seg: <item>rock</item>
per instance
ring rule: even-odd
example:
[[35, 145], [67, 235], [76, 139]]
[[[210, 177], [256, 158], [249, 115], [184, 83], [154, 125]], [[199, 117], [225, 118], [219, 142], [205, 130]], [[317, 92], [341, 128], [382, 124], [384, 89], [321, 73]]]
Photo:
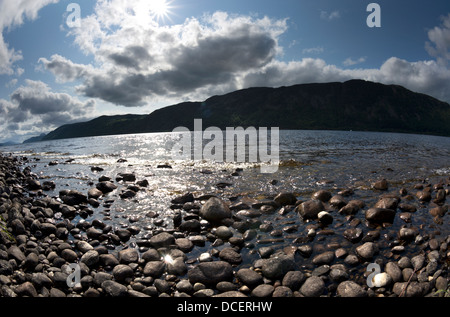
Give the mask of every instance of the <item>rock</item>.
[[377, 190], [381, 190], [384, 191], [388, 189], [389, 185], [386, 179], [383, 179], [376, 182], [372, 185], [373, 188]]
[[38, 190], [42, 188], [42, 187], [39, 181], [32, 178], [28, 178], [27, 181], [27, 188], [30, 190]]
[[407, 297], [421, 297], [424, 295], [423, 292], [424, 290], [420, 282], [413, 281], [408, 284], [408, 282], [399, 282], [395, 283], [392, 289], [394, 293], [398, 296]]
[[421, 201], [424, 202], [430, 202], [432, 197], [430, 192], [428, 191], [420, 191], [416, 193], [416, 197]]
[[263, 260], [261, 269], [264, 276], [269, 279], [276, 279], [281, 277], [288, 272], [295, 268], [295, 264], [293, 256], [289, 256], [281, 254], [279, 254]]
[[362, 245], [357, 247], [356, 250], [357, 254], [362, 258], [366, 260], [368, 260], [372, 259], [374, 255], [378, 252], [378, 247], [372, 242], [367, 242]]
[[91, 188], [90, 190], [89, 188], [88, 194], [88, 198], [92, 198], [97, 199], [103, 195], [103, 192], [96, 188]]
[[132, 198], [136, 196], [136, 192], [132, 190], [125, 190], [119, 194], [120, 198], [125, 200], [128, 199]]
[[215, 297], [223, 297], [228, 298], [243, 297], [247, 297], [246, 295], [241, 292], [237, 291], [229, 291], [220, 294], [212, 296]]
[[400, 203], [398, 206], [399, 209], [405, 212], [414, 213], [418, 210], [417, 209], [414, 205], [405, 203]]
[[298, 248], [299, 253], [304, 257], [306, 258], [310, 257], [313, 251], [312, 247], [309, 245], [300, 245]]
[[392, 279], [390, 275], [388, 273], [384, 272], [377, 274], [372, 278], [373, 287], [381, 288], [382, 287], [386, 287], [392, 283]]
[[301, 287], [300, 290], [301, 294], [302, 294], [306, 297], [318, 297], [322, 295], [325, 289], [325, 284], [321, 277], [316, 276], [312, 276], [308, 278], [307, 279]]
[[397, 282], [401, 281], [403, 276], [402, 275], [402, 271], [396, 262], [388, 262], [385, 267], [385, 271], [392, 279], [394, 283]]
[[135, 174], [131, 173], [119, 173], [116, 178], [116, 181], [130, 182], [134, 182], [136, 181], [136, 177]]
[[60, 191], [59, 195], [65, 204], [72, 206], [78, 205], [82, 204], [87, 203], [88, 199], [87, 196], [78, 191], [74, 190], [62, 190], [64, 191]]
[[433, 208], [429, 210], [430, 215], [432, 215], [434, 217], [443, 217], [446, 213], [448, 210], [448, 206], [446, 205], [444, 206], [440, 206]]
[[240, 269], [236, 274], [236, 276], [243, 284], [248, 286], [248, 287], [252, 288], [263, 283], [264, 283], [263, 276], [258, 273], [250, 269], [249, 269], [243, 268], [245, 269]]
[[147, 262], [152, 261], [157, 261], [161, 260], [161, 256], [157, 250], [152, 248], [151, 248], [142, 254], [142, 259]]
[[149, 261], [145, 266], [143, 271], [144, 275], [153, 277], [154, 278], [158, 278], [164, 273], [166, 266], [164, 262], [162, 261]]
[[19, 264], [27, 258], [20, 248], [15, 245], [14, 245], [10, 247], [7, 252], [10, 259], [14, 259], [18, 261], [18, 265]]
[[99, 259], [100, 257], [100, 262], [103, 266], [107, 267], [112, 268], [119, 264], [119, 260], [112, 254], [100, 254]]
[[103, 282], [101, 286], [102, 288], [109, 296], [114, 297], [124, 297], [128, 295], [128, 292], [127, 287], [114, 281], [108, 280]]
[[175, 239], [173, 235], [169, 233], [165, 232], [162, 232], [152, 237], [149, 241], [153, 248], [157, 249], [160, 248], [164, 247], [168, 247], [175, 244]]
[[297, 200], [296, 196], [292, 193], [279, 193], [274, 199], [275, 202], [282, 206], [292, 205], [296, 205], [295, 204]]
[[220, 259], [224, 261], [228, 262], [231, 264], [239, 264], [242, 262], [242, 258], [240, 254], [236, 252], [233, 248], [224, 248], [224, 249], [220, 251], [219, 256]]
[[44, 287], [50, 288], [51, 287], [53, 283], [51, 279], [44, 273], [39, 272], [37, 273], [33, 273], [30, 281], [35, 285], [39, 288]]
[[199, 220], [195, 219], [190, 219], [192, 220], [185, 221], [180, 224], [179, 229], [184, 232], [200, 232], [201, 230], [201, 224]]
[[109, 181], [105, 181], [96, 184], [96, 188], [102, 192], [104, 194], [110, 193], [116, 189], [117, 189], [117, 186], [113, 183]]
[[17, 236], [18, 235], [25, 234], [26, 232], [26, 228], [22, 221], [19, 219], [16, 219], [12, 220], [10, 225], [11, 225], [13, 235]]
[[329, 273], [329, 276], [332, 281], [336, 283], [339, 283], [343, 281], [348, 280], [349, 276], [347, 272], [343, 269], [339, 268], [332, 268]]
[[127, 242], [131, 237], [132, 233], [129, 230], [125, 229], [119, 229], [115, 231], [115, 233], [119, 239], [119, 240], [123, 242]]
[[390, 209], [378, 208], [371, 208], [366, 211], [365, 216], [366, 220], [367, 220], [372, 223], [379, 223], [377, 224], [386, 223], [393, 223], [396, 214], [395, 210]]
[[93, 282], [95, 286], [100, 287], [104, 281], [113, 280], [113, 276], [111, 274], [104, 272], [99, 272], [95, 273]]
[[220, 198], [212, 197], [201, 207], [200, 212], [200, 216], [205, 219], [213, 223], [221, 223], [222, 220], [232, 217], [231, 211], [227, 205]]
[[322, 202], [318, 200], [310, 200], [305, 202], [304, 202], [297, 206], [295, 210], [304, 220], [313, 220], [318, 218], [318, 214], [322, 211], [324, 211], [325, 208]]
[[285, 286], [280, 286], [276, 287], [272, 295], [272, 297], [293, 297], [293, 291], [289, 288]]
[[35, 288], [31, 282], [27, 281], [17, 286], [14, 290], [17, 295], [21, 296], [36, 297], [38, 296], [37, 292]]
[[339, 213], [346, 215], [352, 215], [356, 214], [359, 210], [365, 206], [365, 204], [363, 201], [357, 200], [351, 200], [344, 206], [339, 210]]
[[400, 199], [389, 197], [383, 197], [375, 204], [374, 208], [389, 209], [396, 210], [398, 206], [399, 200]]
[[314, 193], [313, 192], [312, 199], [314, 200], [318, 200], [323, 202], [327, 202], [331, 199], [332, 195], [329, 191], [324, 190], [320, 190]]
[[312, 264], [318, 265], [331, 264], [335, 257], [335, 253], [332, 251], [327, 251], [315, 256], [312, 261], [314, 263]]
[[120, 265], [115, 266], [112, 272], [113, 275], [115, 280], [119, 282], [123, 282], [127, 280], [132, 278], [134, 274], [133, 269], [128, 265], [122, 264], [118, 264]]
[[448, 284], [448, 279], [442, 276], [438, 276], [440, 277], [437, 277], [435, 284], [436, 289], [439, 290], [447, 290]]
[[192, 193], [187, 193], [183, 195], [175, 198], [172, 200], [171, 201], [172, 204], [184, 204], [188, 202], [194, 202], [194, 197]]
[[138, 262], [139, 258], [139, 254], [137, 249], [131, 248], [127, 248], [129, 249], [121, 250], [118, 254], [118, 259], [121, 264], [127, 264], [135, 262]]
[[166, 263], [166, 269], [168, 274], [176, 275], [177, 276], [181, 276], [185, 275], [187, 271], [187, 267], [185, 263], [184, 264], [184, 260], [182, 257], [178, 257]]
[[89, 238], [94, 239], [98, 239], [103, 233], [102, 231], [97, 229], [93, 227], [91, 227], [86, 230], [86, 234]]
[[218, 238], [223, 240], [227, 240], [233, 236], [233, 232], [227, 227], [225, 226], [221, 226], [216, 229], [215, 233]]
[[296, 291], [298, 290], [305, 279], [305, 275], [300, 271], [288, 271], [283, 278], [282, 283], [283, 286], [289, 287], [292, 291]]
[[323, 212], [319, 212], [318, 216], [318, 220], [321, 225], [325, 226], [329, 225], [333, 222], [333, 218], [330, 213], [329, 213], [325, 211], [321, 211]]
[[406, 223], [411, 223], [412, 214], [408, 212], [403, 212], [399, 214], [399, 218], [402, 220]]
[[64, 205], [60, 208], [62, 215], [66, 218], [73, 219], [76, 215], [77, 209], [72, 206]]
[[191, 251], [193, 249], [194, 245], [189, 239], [185, 238], [179, 238], [175, 240], [175, 243], [178, 248], [179, 249], [184, 252], [187, 253]]
[[183, 292], [187, 294], [191, 293], [193, 290], [193, 285], [187, 280], [181, 280], [176, 284], [176, 288], [179, 292]]
[[419, 233], [417, 229], [415, 228], [401, 228], [399, 231], [399, 239], [406, 241], [411, 241], [415, 239], [415, 238]]
[[216, 284], [222, 281], [228, 281], [232, 280], [233, 276], [233, 270], [231, 266], [228, 262], [222, 261], [215, 261], [213, 262], [206, 262], [198, 264], [195, 267], [188, 271], [188, 277], [190, 282], [194, 284], [198, 282], [207, 285]]
[[411, 264], [414, 269], [414, 270], [418, 271], [419, 270], [424, 266], [425, 260], [425, 256], [421, 254], [416, 256], [415, 256], [411, 258]]
[[363, 233], [362, 229], [358, 228], [349, 228], [344, 231], [343, 236], [348, 240], [353, 243], [357, 243], [358, 242], [362, 239]]
[[366, 297], [367, 295], [367, 291], [361, 286], [353, 281], [344, 281], [339, 284], [337, 288], [337, 292], [338, 296], [343, 297]]
[[338, 209], [339, 209], [347, 205], [347, 201], [345, 200], [343, 196], [339, 195], [336, 195], [330, 198], [332, 199], [329, 200], [329, 204], [334, 207]]
[[80, 262], [85, 264], [89, 267], [95, 266], [99, 261], [99, 253], [95, 250], [89, 250], [81, 257]]
[[262, 285], [259, 285], [251, 292], [251, 296], [254, 297], [264, 298], [265, 297], [271, 297], [272, 293], [274, 292], [274, 288], [272, 285], [266, 284], [260, 284]]
[[81, 240], [77, 242], [76, 245], [78, 249], [79, 250], [83, 253], [85, 253], [89, 251], [94, 249], [88, 242]]
[[338, 259], [346, 257], [348, 254], [347, 250], [344, 248], [338, 248], [337, 250], [336, 248], [335, 255], [337, 259], [338, 257]]
[[66, 261], [70, 263], [74, 263], [77, 261], [78, 257], [78, 256], [75, 251], [74, 251], [71, 249], [64, 249], [61, 253], [61, 257], [66, 260]]

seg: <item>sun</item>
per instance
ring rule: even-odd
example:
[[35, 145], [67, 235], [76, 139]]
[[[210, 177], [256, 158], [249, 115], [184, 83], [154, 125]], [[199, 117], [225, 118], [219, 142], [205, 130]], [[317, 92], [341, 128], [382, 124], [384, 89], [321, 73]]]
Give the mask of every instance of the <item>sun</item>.
[[163, 20], [169, 17], [169, 16], [171, 12], [171, 1], [165, 0], [148, 0], [148, 5], [149, 11], [152, 16], [158, 20]]

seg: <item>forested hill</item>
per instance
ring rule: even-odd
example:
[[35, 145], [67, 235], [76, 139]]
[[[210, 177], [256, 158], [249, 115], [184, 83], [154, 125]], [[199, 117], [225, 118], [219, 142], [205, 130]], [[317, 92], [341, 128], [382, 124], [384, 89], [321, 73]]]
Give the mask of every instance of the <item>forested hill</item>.
[[359, 80], [353, 80], [343, 83], [304, 84], [277, 88], [252, 88], [236, 91], [225, 95], [212, 97], [203, 102], [187, 102], [159, 109], [148, 115], [133, 115], [103, 116], [88, 122], [64, 125], [46, 135], [42, 140], [46, 140], [105, 135], [159, 132], [169, 132], [178, 127], [186, 127], [193, 130], [194, 119], [203, 119], [203, 128], [215, 126], [220, 128], [233, 127], [277, 127], [281, 129], [302, 130], [339, 130], [399, 132], [450, 136], [450, 105], [427, 95], [416, 93], [398, 85], [387, 85]]

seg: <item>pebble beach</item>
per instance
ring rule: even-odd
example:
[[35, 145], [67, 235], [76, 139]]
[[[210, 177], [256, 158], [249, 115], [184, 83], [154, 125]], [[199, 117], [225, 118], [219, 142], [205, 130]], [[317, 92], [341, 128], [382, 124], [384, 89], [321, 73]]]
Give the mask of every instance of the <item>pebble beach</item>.
[[[117, 228], [96, 215], [98, 206], [130, 199], [148, 185], [135, 174], [116, 174], [114, 178], [101, 176], [87, 192], [63, 188], [36, 175], [28, 165], [28, 158], [1, 154], [0, 159], [0, 206], [1, 226], [0, 243], [0, 297], [250, 297], [259, 298], [284, 297], [449, 297], [448, 272], [450, 261], [450, 235], [447, 231], [450, 178], [443, 177], [436, 183], [393, 183], [384, 178], [371, 183], [363, 198], [352, 188], [328, 188], [301, 194], [283, 191], [271, 196], [247, 199], [242, 196], [184, 192], [170, 200], [171, 225], [145, 231], [136, 224], [138, 220], [128, 217], [129, 225]], [[73, 278], [73, 264], [79, 271], [79, 280]], [[56, 191], [59, 195], [46, 195], [49, 190]]]

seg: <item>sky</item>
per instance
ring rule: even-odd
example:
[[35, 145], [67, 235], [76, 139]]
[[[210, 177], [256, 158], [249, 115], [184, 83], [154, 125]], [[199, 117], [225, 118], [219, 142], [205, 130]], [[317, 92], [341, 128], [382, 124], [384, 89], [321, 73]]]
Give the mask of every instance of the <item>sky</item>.
[[[346, 81], [352, 79], [361, 79], [388, 84], [396, 84], [450, 103], [450, 2], [446, 0], [381, 0], [375, 1], [349, 0], [132, 0], [0, 0], [0, 142], [13, 141], [17, 142], [52, 130], [64, 124], [89, 120], [102, 115], [127, 114], [148, 114], [159, 108], [187, 101], [203, 101], [210, 97], [250, 87], [276, 87], [307, 83]], [[370, 3], [378, 4], [374, 10]]]

